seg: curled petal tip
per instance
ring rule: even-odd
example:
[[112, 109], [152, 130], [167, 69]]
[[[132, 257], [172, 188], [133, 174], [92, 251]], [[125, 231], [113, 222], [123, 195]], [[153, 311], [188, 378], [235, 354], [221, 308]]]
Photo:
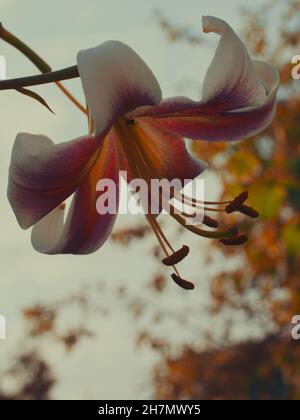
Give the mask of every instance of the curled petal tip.
[[225, 29], [229, 28], [230, 30], [230, 26], [223, 20], [213, 16], [203, 16], [202, 18], [202, 22], [203, 32], [206, 33], [213, 32], [218, 33], [222, 33]]

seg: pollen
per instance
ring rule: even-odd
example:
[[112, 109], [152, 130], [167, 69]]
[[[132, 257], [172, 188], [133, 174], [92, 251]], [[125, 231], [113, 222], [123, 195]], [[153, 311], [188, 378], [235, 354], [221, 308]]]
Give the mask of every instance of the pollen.
[[248, 206], [243, 204], [244, 205], [241, 205], [238, 211], [243, 214], [253, 219], [255, 219], [259, 217], [259, 215], [258, 211]]
[[195, 287], [196, 286], [192, 283], [188, 281], [183, 279], [179, 276], [177, 274], [173, 273], [171, 276], [173, 280], [177, 285], [186, 290], [193, 290]]
[[241, 206], [245, 203], [248, 198], [248, 191], [245, 191], [240, 194], [232, 201], [226, 207], [226, 212], [229, 214], [239, 210]]
[[183, 245], [182, 248], [175, 252], [171, 255], [163, 259], [162, 262], [164, 265], [169, 266], [169, 267], [177, 264], [183, 260], [189, 253], [189, 247], [185, 245]]
[[242, 235], [232, 238], [221, 239], [220, 242], [227, 246], [237, 246], [242, 245], [248, 241], [248, 237], [245, 235]]
[[204, 215], [203, 222], [203, 224], [207, 226], [208, 227], [214, 228], [218, 228], [218, 222], [214, 219], [206, 215]]

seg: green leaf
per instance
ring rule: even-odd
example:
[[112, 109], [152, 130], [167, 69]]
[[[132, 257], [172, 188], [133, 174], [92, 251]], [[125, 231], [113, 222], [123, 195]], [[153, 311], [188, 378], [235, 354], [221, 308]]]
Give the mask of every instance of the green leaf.
[[257, 186], [253, 185], [250, 190], [250, 201], [251, 205], [260, 213], [260, 217], [264, 219], [270, 219], [278, 217], [281, 207], [282, 207], [285, 195], [284, 187], [277, 185], [268, 183], [266, 184], [262, 184]]
[[246, 180], [253, 175], [260, 165], [260, 163], [256, 155], [247, 150], [241, 150], [233, 154], [228, 163], [228, 168], [234, 172], [238, 179], [242, 180]]
[[17, 89], [18, 92], [33, 99], [37, 101], [42, 105], [47, 108], [50, 112], [54, 114], [53, 110], [50, 107], [44, 99], [39, 95], [37, 93], [30, 90], [23, 88], [19, 88], [21, 89]]
[[300, 223], [289, 223], [285, 228], [283, 232], [283, 239], [285, 242], [288, 250], [291, 255], [299, 255], [300, 249]]

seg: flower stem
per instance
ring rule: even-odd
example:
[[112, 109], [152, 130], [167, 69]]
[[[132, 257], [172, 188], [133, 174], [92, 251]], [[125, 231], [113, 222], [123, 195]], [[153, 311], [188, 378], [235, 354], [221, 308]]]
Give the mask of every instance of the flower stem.
[[40, 85], [74, 78], [79, 77], [78, 69], [77, 66], [73, 66], [64, 69], [52, 72], [31, 76], [19, 78], [2, 80], [0, 82], [0, 90], [19, 89], [24, 87]]
[[[44, 83], [55, 82], [58, 87], [79, 110], [86, 114], [87, 114], [87, 110], [59, 81], [64, 79], [64, 80], [75, 77], [78, 77], [78, 70], [76, 66], [67, 69], [66, 75], [67, 77], [62, 76], [60, 79], [51, 80], [51, 67], [37, 54], [28, 46], [18, 38], [14, 35], [5, 29], [0, 22], [0, 37], [1, 39], [14, 47], [27, 57], [41, 72], [41, 73], [45, 73], [45, 77], [49, 72], [50, 76], [49, 80], [46, 78], [41, 78], [42, 82], [40, 83], [37, 75], [32, 84], [27, 84], [19, 85], [22, 83], [22, 79], [26, 83], [26, 79], [31, 79], [29, 78], [13, 79], [12, 81], [6, 80], [0, 82], [0, 90], [9, 89], [14, 89], [22, 87], [40, 84]], [[55, 75], [59, 77], [59, 72], [53, 72], [58, 74]]]

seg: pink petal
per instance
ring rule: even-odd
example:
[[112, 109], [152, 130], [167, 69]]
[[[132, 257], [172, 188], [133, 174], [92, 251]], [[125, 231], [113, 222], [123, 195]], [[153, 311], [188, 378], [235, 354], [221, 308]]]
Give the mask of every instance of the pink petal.
[[131, 113], [130, 117], [140, 121], [144, 118], [154, 118], [160, 126], [172, 131], [182, 136], [193, 139], [210, 140], [234, 140], [255, 134], [268, 126], [274, 116], [276, 104], [276, 95], [279, 84], [279, 76], [277, 70], [266, 63], [251, 60], [246, 48], [230, 27], [222, 20], [206, 16], [203, 20], [204, 32], [217, 32], [221, 37], [216, 53], [205, 77], [203, 91], [203, 98], [199, 103], [183, 97], [170, 98], [153, 107], [143, 107]]
[[155, 77], [152, 72], [142, 59], [130, 48], [121, 42], [115, 41], [108, 41], [95, 48], [80, 51], [77, 58], [79, 71], [87, 102], [95, 122], [95, 128], [96, 134], [101, 134], [111, 127], [118, 118], [140, 106], [149, 105], [157, 105], [161, 100], [161, 89]]
[[162, 178], [170, 180], [179, 179], [182, 181], [187, 180], [192, 180], [203, 172], [207, 167], [206, 163], [195, 158], [190, 154], [187, 148], [186, 141], [181, 137], [166, 130], [161, 128], [154, 120], [144, 119], [141, 123], [134, 126], [134, 129], [147, 155], [150, 159], [154, 170], [153, 175], [152, 173], [153, 178]]
[[[119, 195], [118, 182], [119, 184], [118, 159], [116, 145], [107, 138], [104, 143], [103, 148], [97, 161], [90, 172], [74, 195], [68, 215], [64, 225], [64, 209], [62, 206], [58, 207], [33, 227], [32, 236], [32, 241], [34, 248], [40, 252], [48, 254], [88, 254], [93, 252], [100, 248], [106, 240], [112, 230], [116, 217]], [[96, 207], [97, 200], [102, 193], [96, 191], [98, 180], [106, 178], [114, 181], [116, 188], [116, 212], [113, 214], [106, 214], [102, 215], [98, 214]]]
[[55, 145], [52, 140], [45, 136], [20, 133], [16, 138], [13, 148], [9, 173], [8, 194], [8, 198], [19, 223], [21, 227], [25, 229], [31, 226], [42, 218], [66, 199], [75, 191], [88, 171], [92, 161], [93, 155], [100, 146], [102, 139], [97, 139], [86, 137]]
[[125, 154], [122, 147], [121, 146], [117, 135], [115, 131], [114, 127], [112, 127], [108, 134], [109, 141], [117, 145], [118, 145], [117, 150], [118, 159], [119, 171], [126, 172], [127, 178], [127, 182], [129, 182], [134, 178], [132, 174], [132, 172]]

